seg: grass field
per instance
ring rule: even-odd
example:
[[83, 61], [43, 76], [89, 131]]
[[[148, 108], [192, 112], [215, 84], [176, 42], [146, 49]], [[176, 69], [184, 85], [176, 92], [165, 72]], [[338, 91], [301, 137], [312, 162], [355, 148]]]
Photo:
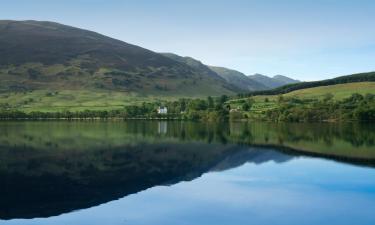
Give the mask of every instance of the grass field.
[[[340, 100], [349, 96], [354, 93], [358, 93], [364, 95], [368, 93], [375, 94], [375, 82], [358, 82], [356, 83], [338, 84], [336, 85], [324, 86], [299, 90], [287, 93], [282, 96], [287, 97], [295, 97], [305, 99], [309, 98], [320, 99], [324, 98], [325, 95], [329, 93], [333, 95], [335, 100]], [[264, 100], [266, 97], [270, 100], [276, 100], [278, 97], [278, 95], [273, 95], [269, 96], [257, 96], [253, 98], [258, 101]]]
[[39, 90], [37, 91], [12, 93], [0, 94], [0, 105], [7, 105], [14, 109], [21, 110], [27, 112], [33, 111], [52, 112], [68, 110], [71, 111], [96, 110], [105, 110], [120, 109], [127, 105], [133, 105], [140, 104], [143, 102], [148, 102], [173, 100], [173, 97], [163, 97], [149, 96], [145, 97], [132, 93], [125, 92], [107, 91], [68, 90], [60, 91], [53, 91]]
[[[341, 100], [345, 98], [349, 97], [354, 93], [358, 93], [363, 95], [368, 94], [375, 94], [375, 82], [358, 82], [354, 83], [340, 84], [334, 85], [317, 87], [298, 90], [281, 95], [285, 98], [293, 98], [291, 97], [302, 99], [322, 99], [328, 94], [332, 94], [334, 100]], [[253, 115], [261, 115], [266, 111], [278, 107], [277, 101], [280, 95], [260, 95], [258, 96], [251, 97], [254, 101], [254, 102], [250, 111]], [[239, 102], [242, 100], [246, 100], [249, 98], [245, 98], [241, 99], [237, 99], [230, 102], [232, 108], [240, 107], [241, 103]]]
[[[50, 112], [63, 111], [104, 110], [121, 109], [127, 105], [138, 105], [144, 102], [166, 101], [175, 100], [184, 96], [178, 95], [160, 96], [156, 95], [142, 95], [129, 92], [94, 90], [63, 90], [59, 91], [41, 90], [35, 90], [37, 91], [0, 93], [0, 106], [4, 106], [28, 112], [35, 111]], [[282, 95], [286, 98], [294, 97], [302, 99], [321, 99], [329, 93], [333, 95], [334, 99], [339, 100], [348, 97], [354, 93], [365, 94], [370, 93], [375, 94], [375, 82], [362, 82], [358, 83], [352, 83], [318, 87], [299, 90]], [[256, 102], [252, 105], [251, 112], [257, 114], [261, 114], [265, 111], [277, 107], [277, 103], [278, 95], [271, 95], [267, 96], [256, 96], [251, 98]], [[240, 106], [239, 100], [247, 100], [245, 99], [234, 100], [230, 102], [233, 109]]]

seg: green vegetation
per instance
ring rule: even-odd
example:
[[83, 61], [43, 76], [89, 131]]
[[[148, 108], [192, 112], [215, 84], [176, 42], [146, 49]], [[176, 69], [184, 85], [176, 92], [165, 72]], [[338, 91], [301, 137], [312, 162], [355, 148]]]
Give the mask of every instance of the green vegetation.
[[[145, 119], [221, 120], [243, 120], [302, 121], [347, 120], [373, 120], [375, 85], [375, 72], [350, 75], [322, 81], [288, 84], [297, 81], [280, 75], [270, 78], [260, 75], [249, 77], [239, 72], [220, 67], [210, 67], [191, 57], [183, 57], [169, 53], [158, 53], [89, 31], [50, 22], [26, 21], [0, 21], [0, 119], [41, 119], [45, 118], [84, 119], [102, 118]], [[289, 84], [272, 90], [257, 91], [233, 96], [240, 91], [259, 90], [282, 85]], [[167, 106], [168, 114], [157, 114], [156, 109], [160, 106]]]
[[0, 61], [0, 93], [23, 92], [41, 90], [64, 91], [62, 90], [100, 92], [111, 91], [133, 93], [143, 96], [160, 96], [199, 97], [211, 95], [234, 94], [238, 92], [237, 88], [231, 85], [207, 68], [208, 72], [203, 71], [188, 62], [182, 63], [146, 49], [104, 36], [97, 33], [51, 22], [27, 21], [8, 21], [0, 20], [0, 50], [1, 54]]
[[[281, 151], [285, 147], [301, 151], [326, 155], [335, 155], [348, 158], [375, 159], [375, 152], [373, 148], [375, 137], [375, 131], [371, 124], [349, 123], [294, 123], [242, 122], [207, 123], [195, 122], [165, 121], [90, 122], [60, 122], [56, 121], [46, 122], [31, 121], [27, 122], [1, 122], [0, 127], [4, 132], [0, 133], [0, 145], [22, 150], [23, 148], [34, 149], [30, 154], [36, 150], [57, 156], [56, 151], [67, 156], [71, 156], [73, 151], [88, 155], [101, 149], [113, 148], [118, 150], [122, 146], [134, 146], [140, 143], [159, 144], [163, 143], [176, 144], [188, 144], [199, 143], [247, 145], [254, 146], [278, 146]], [[164, 131], [160, 130], [162, 126], [166, 127]], [[203, 151], [201, 155], [207, 153]]]
[[[375, 120], [374, 109], [375, 111], [375, 82], [363, 82], [359, 83], [352, 83], [318, 87], [299, 90], [280, 95], [263, 95], [240, 99], [231, 100], [230, 103], [232, 108], [242, 109], [241, 113], [247, 117], [252, 119], [256, 119], [278, 121], [326, 121], [371, 120]], [[250, 110], [245, 110], [244, 107], [248, 109], [249, 101], [252, 101]]]
[[[133, 119], [168, 119], [213, 121], [224, 120], [258, 120], [303, 122], [304, 121], [375, 121], [375, 82], [364, 82], [362, 83], [353, 83], [325, 86], [295, 91], [283, 95], [257, 96], [248, 98], [234, 99], [224, 95], [220, 97], [209, 97], [205, 99], [198, 98], [194, 99], [188, 98], [142, 98], [135, 96], [126, 96], [114, 92], [102, 93], [98, 92], [93, 96], [88, 92], [32, 92], [34, 97], [30, 99], [30, 94], [25, 95], [19, 94], [9, 95], [0, 101], [0, 119], [15, 119], [19, 118], [28, 119], [58, 118], [71, 119], [106, 119], [110, 118]], [[166, 106], [169, 114], [158, 114], [156, 109], [161, 106]], [[17, 103], [14, 108], [6, 102], [12, 100]], [[82, 101], [76, 101], [75, 97]], [[93, 97], [97, 100], [92, 101]]]
[[[132, 103], [124, 106], [120, 105], [116, 105], [116, 101], [111, 101], [114, 105], [108, 105], [103, 109], [97, 109], [97, 102], [85, 102], [86, 105], [78, 106], [76, 111], [68, 110], [68, 107], [64, 106], [59, 110], [53, 111], [36, 111], [32, 110], [28, 111], [21, 111], [16, 108], [14, 109], [5, 104], [0, 105], [0, 119], [106, 119], [111, 118], [134, 119], [169, 119], [192, 120], [228, 120], [230, 107], [226, 102], [230, 99], [225, 95], [219, 97], [209, 97], [206, 99], [194, 99], [162, 100], [149, 101], [153, 99], [147, 99], [149, 102], [144, 101], [137, 104]], [[168, 114], [157, 114], [157, 108], [161, 106], [166, 106], [168, 110]], [[50, 98], [61, 93], [48, 93], [43, 96], [43, 98]], [[52, 107], [56, 106], [57, 102], [51, 101]], [[28, 104], [37, 104], [33, 101], [29, 101]], [[62, 94], [62, 99], [68, 95]], [[16, 100], [20, 98], [17, 96], [13, 96]], [[109, 98], [108, 96], [105, 96], [105, 100]], [[111, 95], [110, 97], [117, 97]], [[121, 99], [122, 95], [118, 97]], [[89, 106], [90, 103], [94, 105]]]
[[285, 94], [293, 91], [310, 88], [316, 87], [327, 86], [331, 85], [342, 84], [358, 82], [374, 82], [375, 80], [375, 72], [369, 72], [367, 73], [362, 73], [344, 76], [338, 77], [336, 78], [319, 81], [311, 82], [305, 82], [290, 84], [277, 88], [269, 90], [260, 91], [252, 92], [245, 94], [240, 94], [237, 96], [242, 97], [246, 97], [262, 95], [272, 95]]

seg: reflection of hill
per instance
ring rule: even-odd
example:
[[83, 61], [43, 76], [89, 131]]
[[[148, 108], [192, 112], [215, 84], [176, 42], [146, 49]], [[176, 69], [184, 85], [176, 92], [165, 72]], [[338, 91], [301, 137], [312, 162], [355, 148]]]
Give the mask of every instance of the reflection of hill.
[[260, 164], [266, 162], [272, 161], [278, 163], [282, 163], [286, 162], [292, 158], [292, 156], [287, 155], [277, 151], [251, 147], [239, 147], [239, 151], [226, 157], [225, 159], [221, 161], [210, 170], [217, 171], [221, 171], [237, 167], [242, 165], [245, 163], [250, 162], [256, 164]]
[[197, 178], [207, 171], [228, 169], [239, 166], [247, 162], [260, 163], [270, 161], [282, 161], [291, 158], [276, 152], [259, 149], [248, 149], [232, 145], [228, 145], [197, 143], [161, 143], [155, 144], [141, 143], [137, 145], [129, 145], [118, 148], [111, 148], [89, 151], [47, 151], [35, 149], [18, 147], [8, 147], [2, 146], [0, 158], [1, 162], [0, 176], [2, 184], [0, 188], [0, 219], [47, 217], [57, 215], [79, 209], [87, 208], [129, 195], [157, 185], [166, 185]]
[[12, 122], [0, 124], [0, 219], [48, 217], [101, 204], [158, 185], [172, 184], [184, 180], [191, 180], [208, 171], [220, 171], [236, 167], [248, 162], [257, 164], [272, 161], [278, 163], [286, 162], [296, 155], [310, 155], [330, 158], [351, 163], [368, 164], [374, 165], [375, 154], [374, 149], [374, 130], [367, 126], [327, 124], [250, 124], [246, 123], [224, 124], [215, 124], [169, 122], [163, 125], [163, 132], [160, 131], [158, 122], [143, 122], [138, 121], [125, 123], [99, 122]]
[[236, 147], [193, 143], [191, 144], [144, 144], [123, 146], [122, 148], [112, 148], [89, 151], [40, 151], [36, 149], [1, 147], [1, 164], [0, 175], [2, 184], [0, 188], [0, 215], [1, 219], [44, 217], [56, 215], [78, 209], [90, 207], [122, 197], [158, 185], [193, 179], [199, 176], [208, 170], [225, 156], [236, 151]]

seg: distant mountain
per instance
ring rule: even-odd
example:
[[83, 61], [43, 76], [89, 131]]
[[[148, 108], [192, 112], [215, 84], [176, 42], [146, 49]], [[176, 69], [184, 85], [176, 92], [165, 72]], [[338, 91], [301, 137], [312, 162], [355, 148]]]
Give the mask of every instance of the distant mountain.
[[223, 79], [222, 77], [205, 65], [200, 61], [191, 57], [186, 57], [180, 56], [176, 54], [172, 53], [159, 53], [162, 54], [164, 56], [176, 61], [187, 65], [188, 66], [193, 68], [193, 69], [201, 74], [205, 74], [205, 75], [213, 77], [219, 79]]
[[272, 78], [261, 74], [253, 74], [255, 75], [251, 75], [248, 77], [262, 84], [268, 88], [265, 89], [271, 89], [275, 88], [289, 84], [295, 83], [299, 83], [300, 81], [292, 79], [288, 77], [281, 75], [277, 75], [273, 77]]
[[[343, 84], [348, 84], [352, 83], [353, 84], [363, 82], [375, 82], [375, 72], [368, 72], [364, 73], [361, 73], [348, 75], [324, 80], [308, 82], [304, 82], [294, 83], [279, 87], [274, 89], [268, 90], [256, 91], [248, 94], [252, 96], [261, 95], [272, 95], [285, 94], [294, 91], [310, 88], [323, 87], [332, 85]], [[358, 89], [360, 85], [353, 89]], [[321, 97], [324, 94], [320, 94]], [[344, 87], [344, 91], [345, 89], [347, 87]], [[347, 92], [347, 94], [351, 92]]]
[[256, 81], [250, 79], [244, 74], [240, 72], [222, 67], [208, 66], [204, 64], [198, 60], [190, 57], [184, 57], [171, 53], [160, 53], [163, 55], [178, 62], [183, 63], [191, 67], [200, 73], [209, 76], [219, 78], [224, 80], [235, 89], [237, 89], [240, 91], [249, 91], [264, 90], [269, 88]]
[[273, 77], [274, 78], [271, 78], [280, 82], [285, 84], [283, 85], [297, 83], [301, 82], [300, 80], [296, 80], [283, 75], [277, 75]]
[[149, 50], [90, 31], [64, 25], [52, 22], [0, 20], [0, 75], [1, 81], [0, 92], [40, 90], [107, 90], [145, 94], [164, 95], [197, 96], [229, 94], [235, 94], [238, 90], [217, 75], [188, 63], [182, 63]]
[[260, 82], [257, 81], [252, 79], [249, 79], [249, 77], [242, 73], [238, 71], [221, 67], [210, 66], [210, 69], [217, 73], [220, 76], [226, 80], [227, 82], [232, 84], [244, 91], [248, 91], [261, 90], [269, 89], [269, 88]]

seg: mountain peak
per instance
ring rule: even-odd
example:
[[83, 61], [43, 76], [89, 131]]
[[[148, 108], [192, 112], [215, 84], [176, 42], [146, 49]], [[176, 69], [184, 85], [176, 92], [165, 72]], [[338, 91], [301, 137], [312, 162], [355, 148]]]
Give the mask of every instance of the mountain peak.
[[270, 89], [276, 88], [282, 86], [293, 83], [297, 83], [300, 82], [300, 81], [292, 79], [283, 75], [276, 75], [273, 77], [272, 78], [262, 74], [257, 73], [253, 75], [251, 75], [248, 77], [259, 82], [260, 83], [261, 83]]
[[301, 82], [301, 81], [293, 79], [289, 77], [282, 75], [276, 75], [272, 77], [274, 78], [272, 79], [275, 79], [284, 83], [288, 84], [293, 83], [297, 83]]

